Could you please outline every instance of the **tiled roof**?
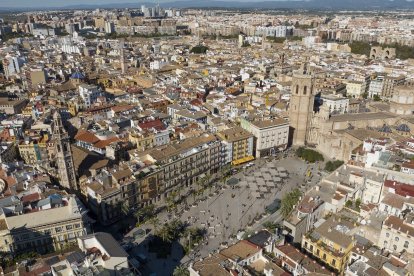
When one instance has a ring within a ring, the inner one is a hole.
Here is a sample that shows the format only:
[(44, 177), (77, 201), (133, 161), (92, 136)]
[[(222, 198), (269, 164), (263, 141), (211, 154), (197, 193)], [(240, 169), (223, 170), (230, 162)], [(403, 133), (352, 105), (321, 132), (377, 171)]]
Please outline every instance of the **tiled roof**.
[(79, 130), (77, 134), (74, 139), (80, 141), (92, 144), (97, 143), (99, 140), (94, 134), (86, 130)]

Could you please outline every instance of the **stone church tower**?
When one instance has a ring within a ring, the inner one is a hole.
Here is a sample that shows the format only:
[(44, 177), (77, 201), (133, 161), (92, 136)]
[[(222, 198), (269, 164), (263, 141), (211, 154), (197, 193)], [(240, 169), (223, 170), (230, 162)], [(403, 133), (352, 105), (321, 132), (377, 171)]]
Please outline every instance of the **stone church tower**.
[(53, 118), (54, 123), (53, 128), (53, 139), (55, 147), (56, 156), (57, 160), (58, 172), (60, 183), (61, 186), (72, 191), (78, 190), (77, 182), (71, 148), (69, 137), (66, 131), (63, 126), (61, 117), (58, 111), (54, 111)]
[(293, 146), (301, 146), (305, 145), (308, 139), (309, 132), (313, 114), (314, 103), (313, 84), (313, 78), (310, 71), (308, 63), (304, 63), (299, 70), (294, 72), (292, 79), (291, 94), (289, 112), (290, 125), (293, 132), (293, 138), (292, 142)]

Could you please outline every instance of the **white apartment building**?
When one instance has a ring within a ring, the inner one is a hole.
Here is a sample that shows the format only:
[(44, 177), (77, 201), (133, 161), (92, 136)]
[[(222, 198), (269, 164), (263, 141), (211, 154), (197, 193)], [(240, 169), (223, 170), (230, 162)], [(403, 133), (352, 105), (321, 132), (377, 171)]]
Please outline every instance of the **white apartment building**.
[(364, 82), (358, 81), (348, 81), (346, 84), (346, 86), (347, 96), (351, 96), (357, 98), (362, 97), (362, 96), (365, 92), (366, 88), (366, 84)]
[(394, 216), (390, 216), (383, 222), (381, 230), (380, 238), (378, 242), (379, 247), (391, 252), (398, 253), (404, 251), (413, 254), (414, 252), (414, 214), (408, 213), (404, 219), (399, 217)]
[(348, 98), (335, 95), (322, 95), (323, 105), (325, 105), (330, 108), (329, 109), (329, 114), (343, 114), (348, 112), (349, 103), (349, 99)]
[(381, 96), (383, 89), (384, 84), (383, 80), (384, 80), (383, 76), (378, 76), (375, 80), (371, 80), (369, 87), (368, 93), (368, 97), (372, 99), (375, 95), (380, 96)]
[(98, 87), (94, 85), (82, 84), (79, 87), (79, 93), (84, 103), (84, 107), (86, 108), (90, 108), (91, 105), (95, 103), (98, 97), (101, 96), (101, 92), (98, 88)]
[(255, 35), (258, 36), (262, 36), (281, 37), (285, 37), (293, 34), (293, 27), (291, 26), (271, 26), (267, 27), (263, 26), (260, 26), (256, 28)]
[(241, 127), (254, 135), (255, 154), (257, 158), (264, 156), (273, 154), (279, 151), (282, 151), (286, 149), (288, 143), (289, 129), (289, 123), (285, 120), (280, 118), (272, 119), (262, 119), (256, 118), (251, 120), (245, 119), (241, 119)]
[(105, 24), (105, 33), (110, 34), (114, 33), (115, 31), (115, 26), (113, 22), (106, 21)]
[(3, 68), (6, 78), (10, 78), (12, 76), (21, 72), (21, 67), (26, 63), (26, 59), (21, 57), (15, 56), (6, 56), (3, 60)]
[(155, 61), (150, 62), (150, 70), (158, 70), (162, 68), (163, 67), (168, 64), (168, 62), (163, 60), (153, 60)]

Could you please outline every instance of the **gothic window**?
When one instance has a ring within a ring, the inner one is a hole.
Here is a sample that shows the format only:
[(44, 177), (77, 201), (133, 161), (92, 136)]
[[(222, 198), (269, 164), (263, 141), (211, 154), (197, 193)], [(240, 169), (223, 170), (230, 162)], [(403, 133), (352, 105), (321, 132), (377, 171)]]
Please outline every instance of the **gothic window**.
[(307, 86), (304, 86), (303, 95), (306, 95), (307, 93)]
[(299, 85), (296, 85), (296, 94), (300, 93), (299, 92)]

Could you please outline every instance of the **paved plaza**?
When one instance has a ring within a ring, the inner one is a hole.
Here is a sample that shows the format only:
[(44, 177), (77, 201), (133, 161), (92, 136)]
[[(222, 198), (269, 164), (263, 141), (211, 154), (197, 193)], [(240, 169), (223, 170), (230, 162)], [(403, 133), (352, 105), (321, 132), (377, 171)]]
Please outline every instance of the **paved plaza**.
[[(178, 211), (174, 214), (164, 212), (158, 215), (159, 223), (165, 223), (172, 219), (177, 218), (193, 227), (206, 228), (207, 234), (204, 241), (193, 249), (189, 256), (184, 256), (175, 248), (171, 258), (166, 260), (156, 260), (155, 254), (148, 253), (146, 243), (142, 243), (133, 250), (144, 254), (150, 258), (146, 268), (151, 272), (164, 271), (170, 266), (176, 266), (178, 261), (186, 263), (196, 258), (205, 257), (214, 250), (220, 249), (222, 244), (235, 242), (235, 235), (241, 230), (254, 231), (260, 230), (265, 221), (281, 222), (282, 218), (278, 212), (274, 214), (262, 216), (265, 212), (265, 208), (276, 200), (281, 200), (284, 194), (296, 188), (303, 190), (307, 189), (316, 184), (321, 178), (316, 174), (310, 181), (307, 177), (307, 170), (317, 171), (318, 164), (309, 165), (293, 156), (280, 160), (276, 159), (270, 160), (261, 159), (254, 162), (255, 165), (249, 168), (245, 168), (231, 177), (240, 181), (234, 185), (221, 185), (215, 190), (207, 190), (199, 199), (188, 198), (187, 205), (178, 205)], [(143, 225), (142, 228), (151, 229), (151, 225)]]

